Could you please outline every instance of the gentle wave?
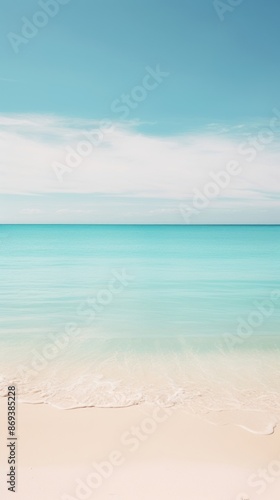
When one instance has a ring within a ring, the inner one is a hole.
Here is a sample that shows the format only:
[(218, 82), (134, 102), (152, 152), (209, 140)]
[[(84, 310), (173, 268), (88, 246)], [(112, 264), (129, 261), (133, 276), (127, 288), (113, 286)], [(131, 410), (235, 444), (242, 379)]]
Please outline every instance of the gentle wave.
[(133, 353), (118, 353), (93, 359), (87, 355), (80, 361), (66, 364), (62, 360), (51, 363), (40, 372), (25, 371), (22, 365), (22, 372), (4, 373), (0, 377), (0, 396), (6, 397), (8, 384), (16, 384), (19, 402), (34, 404), (48, 404), (61, 409), (69, 409), (90, 407), (117, 408), (150, 403), (168, 407), (179, 407), (189, 413), (194, 413), (218, 425), (234, 424), (256, 433), (271, 434), (280, 420), (280, 365), (278, 352), (256, 350), (248, 352), (223, 352), (201, 353), (195, 352), (141, 355)]

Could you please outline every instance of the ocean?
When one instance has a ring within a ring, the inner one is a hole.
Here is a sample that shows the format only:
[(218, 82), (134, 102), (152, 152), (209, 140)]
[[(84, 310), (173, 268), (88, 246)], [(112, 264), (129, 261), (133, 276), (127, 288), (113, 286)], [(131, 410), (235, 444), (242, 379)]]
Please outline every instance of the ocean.
[(5, 395), (7, 384), (16, 383), (21, 399), (30, 402), (43, 402), (66, 408), (85, 406), (126, 406), (149, 401), (169, 405), (179, 404), (200, 412), (222, 409), (243, 408), (250, 411), (266, 411), (272, 407), (278, 412), (280, 408), (280, 356), (280, 226), (224, 226), (34, 225), (2, 225), (0, 229), (1, 315), (0, 394)]

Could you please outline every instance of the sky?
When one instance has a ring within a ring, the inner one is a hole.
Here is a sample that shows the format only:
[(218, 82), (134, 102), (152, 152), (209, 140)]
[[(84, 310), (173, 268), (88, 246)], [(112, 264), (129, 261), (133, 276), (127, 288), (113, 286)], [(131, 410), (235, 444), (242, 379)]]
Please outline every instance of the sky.
[(237, 224), (278, 224), (280, 220), (280, 105), (279, 24), (280, 4), (272, 0), (136, 0), (14, 0), (2, 4), (0, 24), (0, 205), (0, 223), (14, 223)]

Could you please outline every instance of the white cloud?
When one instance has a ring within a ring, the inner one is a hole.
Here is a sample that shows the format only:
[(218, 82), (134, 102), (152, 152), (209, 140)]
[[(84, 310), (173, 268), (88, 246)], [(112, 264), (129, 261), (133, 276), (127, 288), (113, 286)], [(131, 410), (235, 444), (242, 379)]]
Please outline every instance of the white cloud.
[(218, 201), (226, 207), (231, 205), (230, 200), (259, 203), (265, 206), (279, 206), (280, 184), (279, 166), (280, 162), (280, 153), (276, 132), (272, 143), (265, 145), (257, 152), (253, 161), (248, 161), (248, 155), (241, 155), (238, 151), (239, 143), (245, 140), (243, 136), (225, 135), (212, 131), (204, 132), (173, 137), (152, 137), (139, 132), (135, 126), (115, 124), (110, 131), (104, 134), (99, 145), (93, 148), (93, 153), (82, 161), (79, 166), (64, 174), (62, 184), (58, 181), (52, 166), (54, 162), (65, 163), (66, 149), (70, 147), (76, 150), (81, 140), (85, 140), (84, 132), (98, 127), (98, 122), (90, 120), (70, 119), (52, 116), (22, 115), (0, 115), (0, 194), (11, 194), (91, 193), (125, 197), (173, 199), (182, 200), (192, 198), (194, 188), (201, 189), (211, 180), (210, 173), (224, 169), (227, 163), (232, 160), (238, 161), (242, 168), (242, 173), (233, 178), (229, 186), (221, 194)]
[(25, 208), (27, 209), (22, 209), (20, 212), (21, 214), (28, 215), (42, 214), (42, 210), (34, 208)]

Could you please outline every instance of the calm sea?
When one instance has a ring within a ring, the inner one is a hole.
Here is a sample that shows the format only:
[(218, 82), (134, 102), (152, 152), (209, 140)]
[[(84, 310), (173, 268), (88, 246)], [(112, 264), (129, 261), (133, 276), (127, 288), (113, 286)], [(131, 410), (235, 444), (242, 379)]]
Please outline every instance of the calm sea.
[[(50, 386), (50, 374), (55, 377), (57, 386), (62, 387), (61, 372), (72, 371), (77, 379), (83, 376), (88, 390), (91, 383), (96, 389), (97, 380), (105, 380), (101, 366), (132, 360), (141, 354), (148, 367), (164, 360), (166, 368), (172, 356), (180, 356), (189, 348), (198, 355), (210, 356), (212, 350), (224, 358), (238, 352), (266, 350), (275, 354), (280, 336), (280, 293), (277, 303), (277, 294), (280, 289), (280, 226), (164, 226), (18, 225), (5, 225), (0, 227), (0, 252), (1, 344), (2, 380), (8, 377), (26, 381), (22, 371), (23, 367), (30, 371), (28, 380), (39, 387), (43, 379), (45, 394)], [(59, 338), (62, 342), (56, 354), (51, 345)], [(124, 382), (122, 393), (130, 390)], [(107, 374), (106, 382), (115, 383)], [(77, 388), (76, 403), (80, 402)], [(38, 370), (39, 359), (43, 368)], [(177, 383), (182, 388), (184, 380)], [(36, 364), (33, 356), (39, 356)], [(126, 373), (131, 377), (130, 367)], [(86, 389), (89, 403), (91, 397)]]

